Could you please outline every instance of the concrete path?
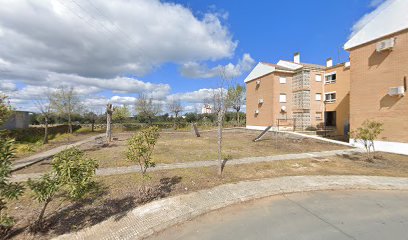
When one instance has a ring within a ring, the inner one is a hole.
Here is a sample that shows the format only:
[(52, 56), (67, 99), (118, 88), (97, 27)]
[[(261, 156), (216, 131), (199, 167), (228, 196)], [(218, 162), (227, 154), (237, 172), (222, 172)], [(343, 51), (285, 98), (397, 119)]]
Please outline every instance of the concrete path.
[(49, 158), (62, 151), (69, 148), (79, 146), (84, 144), (95, 140), (96, 138), (105, 136), (105, 134), (98, 134), (100, 135), (93, 136), (77, 142), (70, 144), (60, 146), (43, 152), (38, 153), (22, 159), (14, 161), (12, 167), (12, 171), (15, 171), (31, 165), (43, 160)]
[(63, 235), (55, 239), (101, 239), (105, 240), (116, 239), (141, 239), (150, 236), (154, 233), (194, 218), (208, 212), (246, 201), (275, 195), (307, 191), (326, 190), (365, 189), (388, 190), (401, 190), (408, 191), (408, 178), (377, 177), (373, 176), (295, 176), (293, 177), (284, 177), (254, 181), (248, 181), (223, 185), (208, 189), (164, 199), (152, 202), (136, 208), (130, 211), (120, 218), (114, 216), (103, 222), (75, 233)]
[[(322, 158), (337, 155), (357, 153), (363, 151), (359, 149), (345, 149), (343, 150), (337, 150), (317, 152), (313, 152), (294, 154), (288, 154), (271, 156), (263, 157), (252, 157), (230, 160), (225, 165), (236, 165), (257, 163), (290, 160), (295, 160), (311, 158)], [(196, 161), (180, 163), (166, 164), (157, 164), (156, 167), (152, 168), (148, 170), (149, 172), (166, 170), (179, 169), (194, 168), (215, 166), (219, 165), (217, 160), (210, 160), (208, 161)], [(140, 168), (137, 164), (133, 166), (123, 167), (107, 168), (103, 168), (97, 169), (96, 174), (98, 176), (105, 176), (125, 174), (132, 173), (136, 173), (140, 172)], [(12, 176), (12, 181), (17, 182), (27, 181), (29, 178), (34, 179), (40, 177), (43, 173), (31, 173), (27, 174), (16, 174)]]
[(227, 240), (246, 239), (269, 240), (276, 239), (309, 240), (334, 240), (347, 239), (370, 240), (398, 239), (406, 240), (408, 233), (408, 191), (387, 191), (349, 190), (347, 191), (325, 191), (289, 194), (271, 197), (233, 206), (201, 216), (193, 220), (171, 228), (154, 236), (150, 240), (164, 239), (169, 240), (189, 240), (220, 239)]

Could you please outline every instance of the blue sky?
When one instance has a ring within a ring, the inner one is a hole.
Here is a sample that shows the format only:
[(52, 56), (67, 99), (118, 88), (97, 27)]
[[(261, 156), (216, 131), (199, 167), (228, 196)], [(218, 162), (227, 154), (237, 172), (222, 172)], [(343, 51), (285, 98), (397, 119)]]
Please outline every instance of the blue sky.
[[(351, 27), (365, 14), (373, 10), (369, 0), (332, 0), (328, 1), (318, 0), (304, 1), (300, 0), (282, 1), (237, 1), (233, 4), (228, 0), (218, 0), (180, 1), (173, 1), (189, 7), (198, 17), (204, 12), (215, 10), (228, 13), (228, 17), (225, 21), (233, 36), (239, 43), (232, 61), (228, 59), (215, 62), (209, 62), (210, 65), (225, 64), (230, 61), (234, 62), (245, 53), (249, 53), (256, 62), (261, 61), (275, 63), (281, 59), (291, 60), (294, 52), (300, 51), (302, 62), (324, 64), (327, 57), (332, 57), (335, 62), (342, 61), (348, 61), (348, 53), (342, 49), (351, 32)], [(205, 88), (217, 86), (216, 79), (190, 79), (180, 76), (177, 65), (167, 63), (155, 72), (145, 77), (145, 80), (158, 83), (165, 79), (171, 84), (174, 92), (185, 92)], [(245, 77), (245, 74), (236, 79), (241, 83)]]
[(258, 61), (275, 63), (280, 59), (291, 60), (294, 52), (301, 52), (301, 62), (324, 64), (327, 57), (333, 57), (334, 63), (348, 61), (348, 53), (342, 49), (356, 23), (385, 1), (379, 0), (321, 0), (255, 1), (205, 0), (187, 1), (183, 0), (165, 1), (151, 0), (119, 1), (97, 0), (73, 0), (69, 1), (55, 0), (38, 1), (18, 0), (5, 0), (8, 7), (0, 9), (0, 92), (8, 94), (17, 109), (37, 111), (33, 101), (58, 88), (72, 85), (83, 98), (84, 104), (94, 109), (101, 109), (109, 101), (117, 105), (126, 104), (132, 105), (138, 93), (145, 92), (164, 105), (171, 99), (180, 99), (188, 112), (197, 109), (217, 85), (217, 73), (222, 66), (227, 66), (235, 81), (240, 83)]

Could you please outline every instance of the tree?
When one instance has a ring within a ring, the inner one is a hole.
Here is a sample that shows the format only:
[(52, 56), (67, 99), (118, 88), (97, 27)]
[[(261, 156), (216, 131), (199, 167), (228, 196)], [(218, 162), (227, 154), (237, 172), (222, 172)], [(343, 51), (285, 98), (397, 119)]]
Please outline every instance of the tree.
[(91, 131), (94, 132), (94, 130), (95, 124), (98, 119), (98, 115), (95, 113), (91, 111), (89, 111), (84, 114), (84, 120), (91, 124)]
[(44, 126), (44, 136), (43, 143), (46, 144), (48, 143), (48, 125), (53, 113), (51, 104), (52, 100), (52, 96), (50, 93), (46, 93), (45, 95), (45, 99), (40, 99), (36, 101), (37, 109), (39, 110), (41, 118), (41, 119), (38, 120), (43, 120)]
[[(354, 131), (351, 132), (351, 136), (355, 139), (356, 142), (360, 142), (364, 147), (366, 151), (367, 156), (367, 160), (371, 161), (375, 156), (375, 149), (374, 142), (384, 129), (383, 128), (383, 123), (378, 122), (373, 120), (365, 120), (362, 125)], [(373, 155), (371, 157), (371, 148), (372, 150)]]
[(43, 229), (43, 221), (47, 206), (53, 199), (55, 195), (61, 191), (63, 191), (65, 197), (74, 201), (82, 199), (90, 192), (92, 191), (95, 184), (93, 180), (98, 163), (95, 160), (84, 157), (84, 152), (76, 148), (71, 148), (61, 152), (54, 156), (52, 163), (53, 168), (51, 172), (42, 176), (39, 180), (33, 180), (29, 179), (28, 185), (33, 192), (34, 198), (39, 202), (43, 204), (39, 215), (36, 222), (35, 222), (33, 230), (36, 231)]
[(107, 104), (106, 113), (106, 119), (107, 123), (106, 132), (106, 138), (108, 145), (112, 140), (112, 129), (111, 125), (112, 121), (112, 116), (114, 111), (113, 107), (114, 106), (110, 103)]
[(8, 99), (8, 97), (4, 95), (0, 94), (0, 126), (1, 126), (7, 121), (11, 114), (11, 108)]
[(11, 172), (11, 160), (14, 155), (14, 150), (13, 146), (14, 144), (13, 140), (7, 139), (0, 135), (0, 233), (2, 237), (6, 236), (11, 228), (14, 224), (14, 219), (7, 214), (7, 200), (12, 200), (16, 199), (21, 195), (23, 191), (23, 187), (18, 183), (14, 183), (10, 182)]
[(136, 99), (135, 109), (138, 114), (142, 117), (147, 118), (150, 124), (152, 123), (152, 119), (161, 112), (161, 105), (153, 101), (153, 98), (149, 98), (144, 94), (140, 94), (137, 100)]
[(61, 87), (52, 95), (51, 100), (52, 107), (63, 117), (67, 117), (69, 130), (69, 134), (73, 132), (72, 127), (72, 116), (74, 113), (78, 113), (82, 110), (81, 101), (78, 95), (75, 91), (73, 87)]
[(242, 86), (238, 84), (235, 86), (233, 86), (228, 89), (228, 94), (227, 99), (228, 97), (229, 104), (236, 112), (236, 117), (238, 125), (240, 122), (240, 112), (239, 114), (242, 105), (244, 104), (245, 96), (245, 87)]
[(171, 100), (168, 104), (167, 109), (168, 107), (168, 111), (174, 114), (173, 127), (175, 130), (177, 127), (177, 122), (178, 114), (183, 111), (183, 108), (180, 101), (178, 100)]
[(229, 80), (225, 69), (221, 69), (220, 76), (219, 88), (213, 91), (213, 110), (215, 114), (216, 112), (217, 118), (217, 129), (218, 159), (219, 165), (218, 170), (218, 174), (221, 178), (223, 171), (223, 165), (224, 165), (223, 161), (222, 150), (223, 130), (223, 126), (225, 114), (229, 103), (228, 99), (228, 95), (225, 90), (225, 86), (229, 83)]
[(112, 117), (113, 122), (119, 123), (123, 123), (123, 122), (131, 117), (131, 113), (128, 106), (126, 105), (122, 106), (124, 107), (115, 107), (114, 110)]
[[(3, 238), (7, 238), (9, 231), (14, 224), (14, 219), (7, 214), (7, 204), (8, 200), (12, 200), (16, 199), (21, 195), (23, 191), (23, 187), (18, 183), (14, 183), (10, 182), (11, 172), (11, 160), (14, 156), (14, 141), (7, 138), (4, 133), (0, 130), (0, 236)], [(0, 125), (3, 125), (7, 118), (6, 116), (10, 116), (11, 109), (6, 96), (0, 96)]]
[(155, 167), (155, 162), (152, 161), (152, 154), (155, 146), (160, 135), (159, 132), (159, 128), (155, 126), (150, 127), (146, 128), (137, 133), (128, 140), (127, 159), (132, 162), (136, 162), (140, 167), (141, 173), (144, 180), (147, 176), (146, 173), (148, 168)]

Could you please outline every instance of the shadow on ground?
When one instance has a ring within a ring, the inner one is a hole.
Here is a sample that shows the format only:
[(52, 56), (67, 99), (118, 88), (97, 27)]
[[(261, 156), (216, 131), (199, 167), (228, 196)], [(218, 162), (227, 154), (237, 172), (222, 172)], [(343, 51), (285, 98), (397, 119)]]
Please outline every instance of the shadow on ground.
[[(59, 235), (83, 229), (99, 223), (113, 216), (115, 221), (117, 221), (124, 217), (128, 211), (138, 206), (154, 200), (166, 197), (170, 194), (176, 184), (180, 183), (182, 178), (178, 176), (175, 176), (171, 178), (164, 178), (160, 179), (160, 183), (150, 188), (152, 189), (147, 197), (135, 194), (126, 196), (119, 198), (109, 198), (109, 189), (104, 186), (99, 184), (96, 188), (92, 196), (80, 202), (74, 203), (53, 213), (50, 213), (45, 222), (44, 230), (38, 233), (33, 239), (37, 237), (44, 237), (48, 238), (49, 234), (54, 235)], [(13, 231), (12, 235), (15, 236), (27, 230), (27, 228), (20, 228)]]

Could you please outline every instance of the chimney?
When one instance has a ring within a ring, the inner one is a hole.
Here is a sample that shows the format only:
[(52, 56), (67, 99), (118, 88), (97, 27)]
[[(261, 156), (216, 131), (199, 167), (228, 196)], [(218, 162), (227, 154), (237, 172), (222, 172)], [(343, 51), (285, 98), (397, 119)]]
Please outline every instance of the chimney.
[(332, 67), (333, 66), (333, 62), (332, 58), (328, 58), (326, 61), (326, 67)]
[(298, 52), (297, 51), (294, 55), (294, 63), (295, 63), (299, 64), (300, 62), (300, 53)]

